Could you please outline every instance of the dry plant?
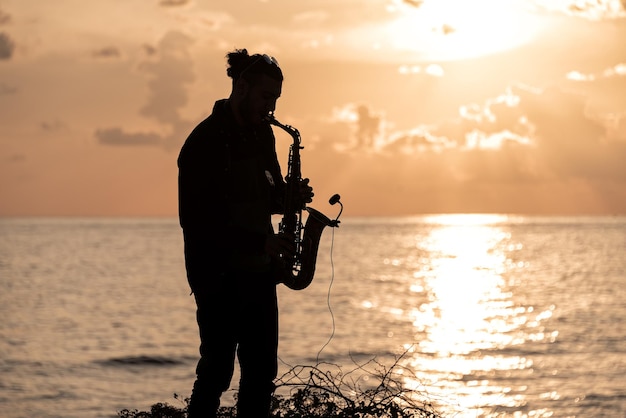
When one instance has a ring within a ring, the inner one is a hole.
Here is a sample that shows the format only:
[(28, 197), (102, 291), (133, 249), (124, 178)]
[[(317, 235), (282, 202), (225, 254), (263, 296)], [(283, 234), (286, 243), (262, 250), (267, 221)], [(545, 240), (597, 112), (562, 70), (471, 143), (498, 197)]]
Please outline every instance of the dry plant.
[[(295, 366), (278, 378), (276, 382), (277, 390), (272, 402), (270, 418), (437, 418), (441, 417), (430, 402), (420, 393), (406, 387), (401, 383), (411, 371), (398, 364), (402, 356), (389, 367), (384, 365), (374, 358), (362, 364), (353, 361), (355, 366), (345, 374), (340, 366), (328, 363), (319, 363), (314, 366)], [(183, 404), (179, 409), (164, 402), (153, 405), (150, 411), (124, 410), (118, 412), (118, 418), (185, 418), (188, 401), (175, 393), (173, 397)], [(218, 414), (219, 418), (236, 418), (236, 407), (220, 407)]]

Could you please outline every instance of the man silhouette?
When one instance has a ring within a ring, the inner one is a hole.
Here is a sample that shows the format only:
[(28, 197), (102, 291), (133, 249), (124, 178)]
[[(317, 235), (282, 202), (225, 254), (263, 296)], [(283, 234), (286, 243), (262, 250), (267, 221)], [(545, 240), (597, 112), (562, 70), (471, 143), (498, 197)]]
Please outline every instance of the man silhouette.
[[(229, 98), (216, 101), (211, 115), (195, 127), (183, 145), (178, 158), (179, 176), (179, 217), (184, 239), (187, 280), (196, 300), (200, 342), (200, 359), (196, 368), (196, 377), (188, 410), (188, 418), (216, 417), (221, 395), (229, 386), (233, 375), (235, 355), (239, 361), (241, 374), (237, 406), (239, 418), (260, 418), (268, 416), (277, 370), (278, 316), (275, 275), (272, 271), (272, 260), (294, 252), (293, 240), (273, 233), (271, 215), (282, 211), (285, 184), (277, 158), (273, 132), (266, 118), (274, 110), (282, 88), (283, 74), (275, 58), (260, 54), (248, 55), (246, 48), (227, 53), (228, 65), (227, 74), (232, 80), (232, 90)], [(307, 179), (303, 179), (300, 188), (302, 202), (311, 202), (313, 194)]]

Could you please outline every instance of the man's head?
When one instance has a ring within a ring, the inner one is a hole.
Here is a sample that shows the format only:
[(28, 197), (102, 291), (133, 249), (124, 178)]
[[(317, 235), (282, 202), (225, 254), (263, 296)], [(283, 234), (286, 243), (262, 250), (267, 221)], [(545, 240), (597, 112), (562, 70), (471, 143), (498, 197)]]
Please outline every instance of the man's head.
[(230, 98), (234, 113), (239, 122), (245, 124), (258, 124), (262, 122), (264, 117), (275, 110), (277, 100), (281, 95), (283, 76), (282, 72), (275, 59), (267, 55), (255, 54), (250, 57), (246, 49), (233, 51), (227, 55), (229, 67), (227, 71), (228, 76), (232, 78), (232, 90)]

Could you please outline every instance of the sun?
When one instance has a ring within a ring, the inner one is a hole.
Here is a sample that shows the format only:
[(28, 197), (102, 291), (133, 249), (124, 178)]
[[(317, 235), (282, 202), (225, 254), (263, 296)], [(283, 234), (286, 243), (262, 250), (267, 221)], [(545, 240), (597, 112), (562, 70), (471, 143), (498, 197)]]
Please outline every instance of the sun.
[(432, 60), (459, 60), (491, 54), (520, 46), (537, 36), (542, 26), (538, 18), (529, 12), (527, 1), (520, 0), (396, 0), (391, 9), (397, 17), (388, 25), (387, 34), (391, 47), (397, 50), (415, 52), (421, 58)]

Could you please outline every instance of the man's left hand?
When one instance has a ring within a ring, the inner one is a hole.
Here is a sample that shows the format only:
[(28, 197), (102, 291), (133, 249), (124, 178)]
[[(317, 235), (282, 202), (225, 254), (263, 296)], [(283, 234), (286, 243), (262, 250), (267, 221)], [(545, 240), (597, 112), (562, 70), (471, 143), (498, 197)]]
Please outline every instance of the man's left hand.
[(313, 190), (311, 186), (309, 186), (309, 178), (305, 178), (300, 180), (299, 187), (299, 192), (300, 198), (303, 203), (303, 206), (307, 204), (307, 203), (311, 203), (314, 195)]

